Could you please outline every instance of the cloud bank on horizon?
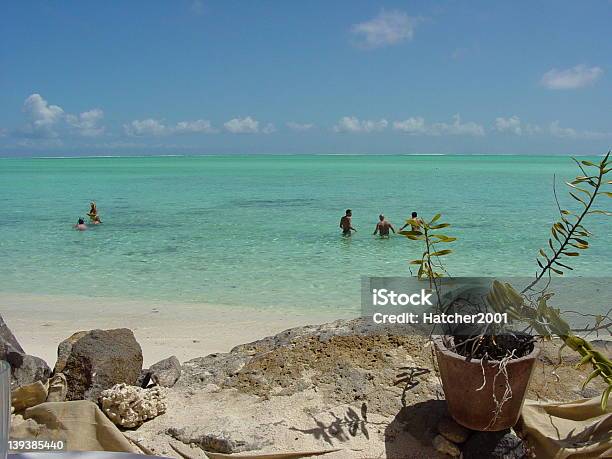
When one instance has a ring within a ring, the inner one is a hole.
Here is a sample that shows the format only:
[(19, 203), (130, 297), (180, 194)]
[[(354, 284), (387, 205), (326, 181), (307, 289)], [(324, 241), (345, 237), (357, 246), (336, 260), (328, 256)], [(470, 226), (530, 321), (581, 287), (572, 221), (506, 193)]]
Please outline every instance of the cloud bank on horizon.
[[(130, 6), (126, 15), (142, 14), (144, 49), (123, 39), (139, 40), (126, 24), (117, 23), (119, 3), (111, 2), (95, 11), (77, 8), (72, 13), (90, 25), (110, 23), (95, 33), (74, 25), (66, 29), (62, 21), (70, 21), (70, 9), (61, 5), (48, 6), (45, 12), (33, 10), (30, 2), (8, 6), (9, 28), (2, 32), (20, 38), (9, 52), (0, 55), (0, 64), (15, 62), (1, 78), (11, 90), (0, 105), (0, 155), (71, 151), (84, 153), (181, 152), (277, 152), (300, 153), (340, 152), (379, 153), (458, 152), (553, 153), (565, 148), (598, 154), (612, 145), (612, 85), (608, 76), (612, 47), (609, 33), (595, 26), (601, 15), (597, 7), (612, 12), (612, 5), (578, 9), (568, 2), (551, 16), (538, 17), (537, 10), (481, 2), (478, 16), (474, 14), (475, 6), (425, 3), (409, 8), (392, 5), (386, 9), (373, 2), (342, 16), (340, 6), (314, 2), (311, 16), (295, 5), (275, 4), (271, 11), (244, 5), (238, 13), (220, 2), (195, 1), (183, 7), (154, 1), (146, 12)], [(578, 31), (567, 29), (555, 42), (545, 39), (546, 30), (578, 16), (590, 18), (593, 24)], [(27, 18), (45, 13), (58, 19), (39, 31), (48, 39), (41, 43), (23, 29)], [(538, 29), (541, 39), (511, 36), (512, 19), (521, 18), (525, 29)], [(232, 20), (246, 28), (242, 37), (231, 36), (225, 27)], [(332, 10), (324, 24), (308, 21), (327, 6)], [(45, 72), (27, 57), (36, 48)], [(76, 63), (72, 55), (86, 55), (90, 65)], [(285, 24), (275, 21), (276, 15), (288, 18)], [(60, 51), (70, 43), (71, 54)], [(253, 41), (246, 50), (244, 38)], [(83, 43), (70, 39), (82, 35)], [(169, 15), (174, 21), (161, 21)]]

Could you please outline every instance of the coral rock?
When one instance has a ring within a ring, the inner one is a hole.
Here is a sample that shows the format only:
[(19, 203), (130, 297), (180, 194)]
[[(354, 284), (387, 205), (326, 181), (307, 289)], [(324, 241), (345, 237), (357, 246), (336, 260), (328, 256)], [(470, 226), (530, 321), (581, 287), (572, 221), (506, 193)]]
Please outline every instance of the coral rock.
[(166, 411), (166, 396), (165, 389), (160, 387), (156, 387), (145, 389), (135, 386), (129, 386), (125, 384), (118, 384), (109, 389), (102, 391), (99, 400), (102, 410), (113, 423), (120, 427), (129, 428), (134, 428), (139, 426), (146, 421), (154, 418), (162, 414)]

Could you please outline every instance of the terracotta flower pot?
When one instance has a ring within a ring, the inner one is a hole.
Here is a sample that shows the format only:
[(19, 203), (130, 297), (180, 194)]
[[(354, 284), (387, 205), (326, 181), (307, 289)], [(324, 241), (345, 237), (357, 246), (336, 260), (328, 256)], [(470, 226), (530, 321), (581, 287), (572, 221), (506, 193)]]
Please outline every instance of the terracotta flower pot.
[[(441, 339), (435, 339), (435, 344), (437, 360), (443, 387), (450, 414), (458, 423), (473, 430), (484, 431), (500, 431), (514, 426), (518, 420), (528, 386), (539, 351), (538, 347), (526, 356), (508, 361), (506, 367), (507, 377), (499, 372), (499, 362), (489, 361), (483, 364), (480, 359), (473, 359), (469, 362), (462, 356), (451, 351), (446, 347)], [(505, 401), (500, 411), (496, 414), (496, 405), (494, 395), (498, 401), (502, 400), (507, 390), (507, 381), (511, 390), (511, 398)], [(486, 381), (483, 388), (483, 368)]]

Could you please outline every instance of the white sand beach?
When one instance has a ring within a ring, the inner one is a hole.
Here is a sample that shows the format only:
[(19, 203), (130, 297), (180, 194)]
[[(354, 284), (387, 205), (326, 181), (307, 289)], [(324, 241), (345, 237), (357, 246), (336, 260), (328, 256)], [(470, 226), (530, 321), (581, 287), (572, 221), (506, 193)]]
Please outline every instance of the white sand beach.
[(58, 344), (77, 331), (95, 329), (130, 328), (143, 349), (144, 367), (171, 355), (176, 355), (180, 362), (217, 352), (227, 352), (234, 346), (272, 335), (291, 327), (328, 322), (340, 318), (351, 318), (332, 311), (300, 311), (282, 307), (257, 310), (253, 308), (197, 303), (170, 303), (166, 301), (137, 301), (114, 298), (94, 298), (79, 296), (20, 294), (0, 294), (0, 312), (26, 352), (44, 359), (52, 368), (56, 359)]

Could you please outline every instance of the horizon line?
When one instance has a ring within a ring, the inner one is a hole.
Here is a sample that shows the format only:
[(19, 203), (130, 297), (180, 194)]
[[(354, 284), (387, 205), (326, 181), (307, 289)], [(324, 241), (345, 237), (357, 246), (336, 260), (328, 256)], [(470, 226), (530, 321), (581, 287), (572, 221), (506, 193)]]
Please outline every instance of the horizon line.
[(535, 154), (527, 153), (221, 153), (209, 154), (205, 153), (197, 154), (150, 154), (132, 155), (128, 154), (122, 155), (86, 155), (64, 156), (0, 156), (0, 159), (10, 160), (21, 159), (90, 159), (103, 158), (107, 159), (112, 158), (148, 158), (183, 157), (187, 158), (192, 157), (234, 157), (247, 156), (251, 157), (262, 156), (492, 156), (547, 157), (595, 157), (604, 156), (608, 152), (599, 154), (592, 154), (582, 153), (578, 154), (560, 153), (539, 153)]

